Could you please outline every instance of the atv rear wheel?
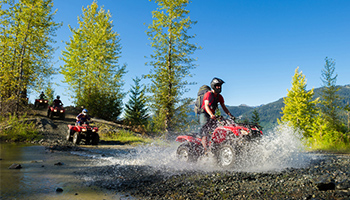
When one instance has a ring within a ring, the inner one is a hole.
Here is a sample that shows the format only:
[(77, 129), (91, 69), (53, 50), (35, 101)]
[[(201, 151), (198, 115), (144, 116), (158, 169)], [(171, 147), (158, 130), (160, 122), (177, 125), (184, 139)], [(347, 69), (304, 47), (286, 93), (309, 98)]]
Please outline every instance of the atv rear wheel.
[(180, 145), (177, 150), (177, 158), (183, 161), (188, 162), (196, 162), (198, 158), (198, 156), (195, 151), (193, 147), (188, 143), (184, 143)]
[(219, 149), (217, 153), (217, 157), (218, 165), (223, 168), (230, 168), (234, 166), (236, 162), (236, 151), (234, 147), (232, 145), (228, 144), (223, 144)]
[(99, 135), (97, 133), (93, 133), (95, 134), (92, 134), (92, 140), (91, 144), (94, 145), (98, 145), (99, 141)]
[(75, 132), (73, 138), (73, 143), (77, 145), (79, 145), (79, 144), (81, 140), (81, 138), (79, 132)]

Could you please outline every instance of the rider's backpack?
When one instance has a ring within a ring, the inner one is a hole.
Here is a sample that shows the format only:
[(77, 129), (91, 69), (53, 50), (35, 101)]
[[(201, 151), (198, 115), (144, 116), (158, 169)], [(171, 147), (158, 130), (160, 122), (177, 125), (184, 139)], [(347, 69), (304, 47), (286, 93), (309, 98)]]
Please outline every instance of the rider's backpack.
[(202, 108), (203, 98), (205, 94), (209, 91), (211, 91), (210, 87), (208, 85), (204, 85), (202, 86), (201, 86), (197, 94), (197, 98), (195, 104), (194, 111), (196, 114), (196, 115), (204, 112), (204, 109)]

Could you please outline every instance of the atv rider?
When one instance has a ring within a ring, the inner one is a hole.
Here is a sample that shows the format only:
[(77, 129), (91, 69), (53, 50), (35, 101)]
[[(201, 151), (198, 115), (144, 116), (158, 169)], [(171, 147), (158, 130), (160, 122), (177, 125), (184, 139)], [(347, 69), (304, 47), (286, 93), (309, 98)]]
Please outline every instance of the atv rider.
[(87, 112), (87, 109), (83, 109), (82, 111), (76, 118), (77, 122), (76, 120), (76, 125), (81, 125), (90, 120), (91, 119), (87, 114), (88, 110)]
[(210, 85), (212, 90), (207, 92), (204, 96), (203, 99), (202, 107), (204, 111), (204, 112), (200, 113), (199, 118), (200, 124), (201, 126), (200, 135), (202, 138), (202, 144), (204, 148), (204, 152), (207, 153), (207, 147), (208, 137), (215, 129), (217, 125), (216, 126), (216, 121), (215, 110), (217, 109), (219, 101), (224, 112), (234, 119), (234, 118), (225, 105), (223, 96), (219, 93), (221, 93), (222, 84), (225, 82), (221, 79), (217, 77), (213, 78)]
[(40, 96), (39, 94), (39, 99), (45, 99), (46, 97), (44, 93), (45, 92), (41, 92)]
[(58, 94), (56, 98), (53, 102), (53, 106), (54, 108), (59, 107), (63, 105), (60, 99), (60, 97)]

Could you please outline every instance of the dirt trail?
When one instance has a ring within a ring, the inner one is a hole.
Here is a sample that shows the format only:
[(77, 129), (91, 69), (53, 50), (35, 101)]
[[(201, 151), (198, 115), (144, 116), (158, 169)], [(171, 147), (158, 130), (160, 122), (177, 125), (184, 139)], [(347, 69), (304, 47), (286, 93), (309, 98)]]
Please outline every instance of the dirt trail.
[[(67, 107), (66, 112), (65, 119), (61, 119), (58, 117), (54, 117), (51, 119), (47, 117), (47, 109), (33, 109), (33, 112), (31, 113), (28, 121), (35, 123), (36, 126), (43, 138), (42, 140), (34, 142), (45, 146), (52, 146), (56, 145), (61, 146), (73, 146), (73, 143), (66, 141), (66, 136), (69, 124), (74, 125), (76, 120), (76, 116), (81, 112), (73, 107)], [(118, 129), (130, 129), (130, 127), (119, 124), (113, 122), (100, 119), (92, 117), (92, 126), (97, 125), (99, 128), (99, 132), (100, 134), (112, 131), (116, 131)], [(118, 145), (122, 144), (119, 142), (107, 142), (100, 139), (100, 144)], [(100, 126), (103, 125), (103, 128)]]

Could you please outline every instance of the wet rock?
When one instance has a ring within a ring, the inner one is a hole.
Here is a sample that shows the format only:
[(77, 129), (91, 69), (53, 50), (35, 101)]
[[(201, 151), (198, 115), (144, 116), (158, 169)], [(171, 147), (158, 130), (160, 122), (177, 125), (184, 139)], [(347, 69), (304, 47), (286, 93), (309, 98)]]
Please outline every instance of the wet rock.
[(30, 162), (32, 163), (43, 163), (43, 160), (34, 160), (32, 161)]
[(11, 169), (20, 169), (23, 167), (19, 164), (13, 163), (15, 164), (13, 164), (8, 168)]
[(57, 166), (64, 165), (64, 163), (60, 162), (58, 162), (53, 165), (59, 165)]
[(350, 180), (345, 180), (341, 182), (336, 185), (336, 189), (339, 190), (349, 190), (350, 192)]
[(322, 176), (316, 179), (315, 182), (316, 187), (321, 191), (334, 190), (335, 188), (335, 182), (329, 175), (326, 175)]

